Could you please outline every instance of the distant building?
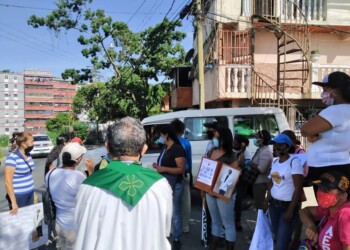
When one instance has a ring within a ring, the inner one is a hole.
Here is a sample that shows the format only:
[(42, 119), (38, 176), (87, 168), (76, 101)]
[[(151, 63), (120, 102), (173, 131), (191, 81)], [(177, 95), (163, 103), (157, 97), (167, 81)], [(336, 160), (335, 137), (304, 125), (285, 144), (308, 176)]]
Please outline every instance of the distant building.
[(14, 73), (0, 72), (0, 131), (0, 135), (11, 135), (15, 131), (24, 131), (24, 83), (23, 74)]
[[(25, 128), (27, 131), (40, 132), (46, 132), (46, 125), (45, 123), (48, 119), (53, 118), (60, 112), (71, 112), (71, 104), (75, 95), (77, 87), (69, 82), (62, 79), (55, 78), (50, 71), (38, 70), (24, 70), (24, 93), (25, 91), (24, 106)], [(67, 126), (69, 125), (70, 121), (67, 121)]]

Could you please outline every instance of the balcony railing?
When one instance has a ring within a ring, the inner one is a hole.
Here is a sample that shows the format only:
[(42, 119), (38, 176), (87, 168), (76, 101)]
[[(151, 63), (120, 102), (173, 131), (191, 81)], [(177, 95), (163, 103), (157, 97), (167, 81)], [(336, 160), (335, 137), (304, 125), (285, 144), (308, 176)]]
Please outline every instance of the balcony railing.
[[(320, 81), (322, 81), (325, 75), (335, 71), (341, 71), (347, 74), (349, 74), (350, 72), (350, 65), (344, 65), (328, 64), (324, 64), (312, 63), (312, 71), (311, 82)], [(322, 92), (322, 87), (315, 85), (312, 84), (311, 89), (311, 93), (318, 93)]]
[(287, 19), (292, 20), (298, 20), (301, 18), (299, 12), (296, 8), (298, 6), (306, 18), (307, 20), (318, 21), (326, 21), (326, 15), (325, 0), (253, 0), (253, 6), (251, 6), (251, 0), (242, 0), (242, 16), (250, 16), (254, 14), (279, 18), (283, 20)]
[(248, 98), (250, 98), (251, 94), (251, 85), (252, 73), (252, 69), (250, 65), (227, 65), (225, 68), (225, 78), (226, 80), (225, 89), (227, 93), (246, 93)]

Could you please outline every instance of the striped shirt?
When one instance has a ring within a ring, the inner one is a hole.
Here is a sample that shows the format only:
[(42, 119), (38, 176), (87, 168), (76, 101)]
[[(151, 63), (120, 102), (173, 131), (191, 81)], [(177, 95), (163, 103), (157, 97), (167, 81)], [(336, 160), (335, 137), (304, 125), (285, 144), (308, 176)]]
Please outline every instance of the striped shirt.
[[(15, 169), (13, 180), (14, 193), (17, 194), (21, 195), (22, 194), (26, 194), (30, 193), (34, 191), (34, 184), (31, 171), (29, 167), (30, 166), (33, 171), (35, 167), (34, 162), (31, 156), (29, 155), (26, 160), (26, 162), (21, 158), (17, 155), (14, 153), (17, 151), (20, 153), (17, 149), (16, 151), (10, 154), (7, 158), (5, 162), (5, 166), (10, 167), (14, 167)], [(29, 165), (28, 167), (27, 162)]]

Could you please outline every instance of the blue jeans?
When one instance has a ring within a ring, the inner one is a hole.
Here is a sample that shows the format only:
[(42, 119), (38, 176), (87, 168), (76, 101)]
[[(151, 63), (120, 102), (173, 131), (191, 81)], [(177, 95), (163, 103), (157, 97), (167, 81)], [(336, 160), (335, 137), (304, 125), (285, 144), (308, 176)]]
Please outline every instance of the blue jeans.
[(206, 199), (211, 218), (212, 222), (212, 235), (218, 237), (222, 237), (222, 230), (224, 227), (225, 237), (227, 241), (235, 242), (236, 238), (235, 220), (234, 215), (234, 206), (235, 202), (236, 194), (233, 194), (228, 202), (218, 198), (216, 198), (206, 193)]
[(173, 208), (172, 225), (172, 229), (173, 239), (175, 239), (179, 240), (181, 236), (182, 232), (182, 223), (183, 225), (182, 216), (182, 210), (181, 212), (182, 206), (182, 200), (184, 189), (184, 184), (183, 180), (178, 180), (175, 184), (173, 190)]
[[(34, 203), (34, 191), (31, 192), (27, 194), (15, 194), (16, 200), (16, 202), (19, 208), (31, 205), (35, 204)], [(6, 199), (7, 199), (9, 204), (9, 208), (12, 209), (12, 205), (10, 199), (8, 195), (6, 195)]]
[(269, 213), (271, 220), (272, 228), (276, 241), (276, 250), (287, 250), (291, 239), (292, 234), (297, 223), (299, 219), (298, 213), (297, 209), (295, 209), (292, 220), (288, 223), (284, 221), (284, 216), (289, 207), (289, 203), (277, 201), (275, 199), (271, 199), (269, 207)]

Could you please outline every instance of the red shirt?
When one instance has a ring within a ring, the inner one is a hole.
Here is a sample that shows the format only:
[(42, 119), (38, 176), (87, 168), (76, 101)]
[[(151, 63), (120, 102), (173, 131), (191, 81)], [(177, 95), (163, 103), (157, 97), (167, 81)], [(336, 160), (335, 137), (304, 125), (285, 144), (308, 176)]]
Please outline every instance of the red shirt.
[(317, 212), (320, 217), (324, 217), (324, 219), (322, 220), (319, 232), (318, 244), (322, 250), (342, 250), (344, 245), (346, 246), (350, 245), (350, 201), (344, 204), (331, 214), (330, 214), (328, 209), (323, 209), (319, 207), (317, 208)]

